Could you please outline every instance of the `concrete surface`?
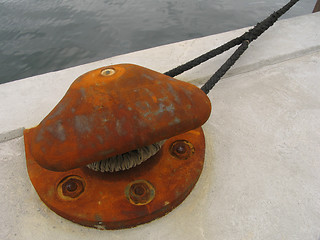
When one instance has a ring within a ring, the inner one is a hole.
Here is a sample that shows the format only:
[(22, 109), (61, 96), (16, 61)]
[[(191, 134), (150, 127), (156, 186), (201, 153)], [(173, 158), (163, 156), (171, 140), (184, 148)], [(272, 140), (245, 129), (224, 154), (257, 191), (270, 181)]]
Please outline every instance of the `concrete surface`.
[[(54, 72), (4, 84), (0, 86), (0, 135), (22, 127), (30, 128), (36, 125), (44, 118), (63, 96), (70, 85), (76, 78), (86, 72), (103, 66), (121, 63), (133, 63), (139, 65), (161, 72), (165, 72), (198, 56), (244, 33), (248, 28), (238, 30), (158, 47), (115, 57), (92, 63), (60, 71)], [(320, 25), (320, 20), (319, 13), (309, 15), (280, 21), (276, 23), (256, 41), (249, 45), (251, 46), (231, 70), (227, 73), (226, 77), (253, 70), (269, 64), (275, 64), (311, 52), (319, 50), (320, 46), (320, 35), (318, 30)], [(227, 52), (181, 75), (177, 76), (179, 80), (190, 81), (196, 84), (201, 84), (221, 66), (224, 62), (232, 53), (235, 49), (232, 49)]]
[[(19, 128), (36, 125), (51, 109), (63, 95), (72, 81), (79, 75), (89, 70), (105, 65), (126, 62), (136, 63), (163, 72), (210, 49), (215, 46), (241, 34), (245, 29), (174, 44), (116, 57), (102, 61), (6, 84), (0, 86), (0, 127), (3, 141), (0, 145), (0, 192), (0, 210), (2, 214), (0, 221), (0, 239), (131, 239), (261, 239), (320, 240), (320, 137), (318, 132), (320, 124), (320, 30), (320, 13), (281, 21), (250, 46), (250, 48), (230, 72), (209, 94), (213, 107), (211, 117), (204, 126), (207, 147), (205, 165), (198, 183), (187, 199), (178, 207), (166, 216), (152, 222), (132, 229), (112, 231), (102, 231), (79, 226), (60, 217), (46, 207), (39, 199), (31, 184), (26, 171), (23, 138), (19, 137), (8, 141), (8, 132), (16, 130), (14, 137), (18, 136)], [(215, 71), (228, 56), (230, 52), (176, 78), (199, 84)]]

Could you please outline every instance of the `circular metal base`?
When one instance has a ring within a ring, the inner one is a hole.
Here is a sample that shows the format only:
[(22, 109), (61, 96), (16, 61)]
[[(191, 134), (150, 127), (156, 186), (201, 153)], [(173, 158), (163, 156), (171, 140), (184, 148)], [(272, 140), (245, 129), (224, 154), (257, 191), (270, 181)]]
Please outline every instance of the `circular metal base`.
[(25, 140), (27, 167), (30, 179), (39, 196), (46, 205), (60, 216), (79, 224), (100, 229), (117, 229), (128, 228), (151, 221), (164, 215), (180, 204), (192, 190), (200, 175), (203, 167), (205, 148), (203, 129), (199, 128), (168, 139), (157, 154), (139, 166), (129, 170), (113, 173), (103, 173), (93, 171), (85, 167), (63, 172), (54, 172), (40, 167), (30, 154), (27, 138)]

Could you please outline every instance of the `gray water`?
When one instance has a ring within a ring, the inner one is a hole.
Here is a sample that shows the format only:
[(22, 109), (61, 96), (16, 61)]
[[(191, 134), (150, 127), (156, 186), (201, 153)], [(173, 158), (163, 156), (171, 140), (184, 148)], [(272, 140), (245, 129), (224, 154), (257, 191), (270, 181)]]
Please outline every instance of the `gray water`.
[[(113, 56), (156, 46), (209, 35), (254, 25), (285, 4), (288, 0), (139, 0), (20, 0), (0, 0), (0, 83), (7, 82), (98, 60)], [(302, 0), (286, 14), (285, 18), (311, 13), (316, 0)]]

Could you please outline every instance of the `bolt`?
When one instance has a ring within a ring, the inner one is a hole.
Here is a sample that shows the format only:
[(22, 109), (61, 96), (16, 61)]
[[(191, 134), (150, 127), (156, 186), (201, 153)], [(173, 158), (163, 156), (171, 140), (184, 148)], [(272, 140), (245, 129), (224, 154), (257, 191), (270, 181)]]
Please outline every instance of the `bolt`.
[(187, 151), (186, 146), (184, 143), (177, 143), (175, 147), (175, 151), (179, 154), (183, 154)]
[(134, 194), (139, 196), (143, 196), (141, 195), (145, 194), (145, 188), (139, 185), (135, 187), (134, 190)]
[(82, 178), (81, 178), (77, 176), (71, 176), (64, 178), (59, 184), (57, 190), (60, 197), (65, 200), (70, 200), (79, 197), (84, 190), (85, 188), (85, 184)]
[(68, 182), (63, 184), (65, 185), (63, 186), (66, 190), (70, 192), (74, 192), (77, 188), (77, 184), (73, 181), (72, 180), (68, 180)]
[(111, 68), (106, 68), (108, 69), (105, 69), (101, 71), (101, 75), (106, 76), (110, 76), (114, 74), (115, 72), (115, 70)]
[(193, 154), (195, 150), (192, 144), (189, 142), (185, 140), (176, 140), (178, 141), (173, 142), (170, 148), (170, 151), (171, 155), (177, 158), (182, 159), (187, 159)]
[(130, 203), (134, 205), (145, 205), (149, 203), (154, 199), (155, 195), (155, 190), (151, 183), (147, 181), (143, 180), (138, 180), (128, 184), (125, 190), (125, 194)]

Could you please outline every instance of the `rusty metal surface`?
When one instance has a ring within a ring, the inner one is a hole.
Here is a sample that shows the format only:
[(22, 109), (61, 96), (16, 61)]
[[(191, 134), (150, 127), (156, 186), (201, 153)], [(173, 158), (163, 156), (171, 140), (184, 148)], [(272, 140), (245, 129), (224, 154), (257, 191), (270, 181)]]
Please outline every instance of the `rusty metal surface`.
[(43, 121), (37, 127), (25, 130), (24, 134), (30, 151), (38, 163), (49, 170), (58, 171), (65, 171), (84, 166), (84, 165), (155, 143), (201, 126), (209, 117), (211, 109), (210, 99), (199, 89), (191, 84), (177, 80), (162, 74), (139, 66), (128, 64), (121, 64), (93, 70), (81, 76), (72, 84), (64, 97)]
[[(114, 173), (105, 173), (95, 172), (85, 167), (64, 172), (55, 172), (42, 168), (34, 159), (28, 147), (29, 142), (25, 141), (28, 172), (33, 185), (43, 202), (56, 213), (65, 218), (79, 224), (100, 229), (116, 229), (127, 228), (151, 221), (166, 214), (183, 201), (193, 188), (199, 177), (203, 167), (205, 148), (204, 134), (201, 127), (168, 139), (162, 148), (156, 155), (139, 166), (125, 171)], [(181, 158), (173, 154), (172, 148), (185, 155)], [(192, 145), (193, 152), (186, 157), (185, 153), (190, 150), (188, 144)], [(188, 145), (183, 145), (184, 140)], [(175, 146), (178, 141), (179, 147)]]

